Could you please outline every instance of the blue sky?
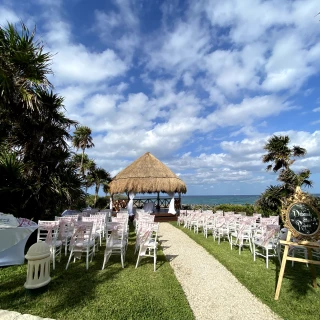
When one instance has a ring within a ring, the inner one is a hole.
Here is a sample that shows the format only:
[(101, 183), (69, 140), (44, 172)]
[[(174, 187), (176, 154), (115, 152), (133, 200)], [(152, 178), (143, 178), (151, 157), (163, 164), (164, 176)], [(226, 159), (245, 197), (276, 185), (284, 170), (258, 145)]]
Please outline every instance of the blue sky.
[(185, 181), (189, 195), (260, 194), (271, 184), (276, 184), (277, 175), (266, 171), (261, 159), (265, 142), (273, 134), (289, 135), (293, 145), (299, 145), (307, 149), (307, 156), (296, 161), (291, 169), (298, 170), (306, 168), (311, 169), (314, 186), (311, 192), (320, 194), (320, 133), (319, 129), (320, 119), (320, 42), (319, 1), (313, 0), (292, 1), (286, 0), (196, 0), (192, 1), (128, 0), (93, 1), (81, 0), (28, 0), (1, 0), (0, 5), (0, 24), (24, 22), (31, 29), (36, 25), (38, 38), (44, 42), (45, 50), (55, 53), (52, 65), (54, 74), (51, 78), (55, 91), (64, 97), (67, 116), (92, 129), (95, 148), (86, 152), (99, 165), (114, 175), (149, 150)]

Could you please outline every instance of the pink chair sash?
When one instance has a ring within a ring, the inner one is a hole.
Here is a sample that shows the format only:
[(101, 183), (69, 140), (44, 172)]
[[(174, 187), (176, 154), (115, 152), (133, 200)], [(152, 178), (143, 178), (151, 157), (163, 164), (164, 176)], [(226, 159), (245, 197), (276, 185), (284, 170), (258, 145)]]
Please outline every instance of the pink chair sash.
[(280, 230), (280, 226), (278, 225), (267, 225), (266, 228), (265, 232), (262, 237), (262, 246), (266, 246), (271, 238), (273, 238)]
[(52, 235), (54, 230), (57, 230), (58, 226), (55, 224), (44, 224), (42, 225), (41, 223), (41, 229), (48, 231), (45, 242), (49, 245), (53, 244), (52, 243)]

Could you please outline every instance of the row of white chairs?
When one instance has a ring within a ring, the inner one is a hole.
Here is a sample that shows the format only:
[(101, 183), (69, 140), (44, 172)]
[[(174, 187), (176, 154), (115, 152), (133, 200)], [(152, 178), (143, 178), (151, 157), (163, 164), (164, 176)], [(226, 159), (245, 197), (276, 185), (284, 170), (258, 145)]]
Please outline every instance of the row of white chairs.
[(62, 248), (64, 245), (70, 250), (70, 254), (66, 268), (68, 268), (71, 258), (74, 257), (74, 261), (77, 258), (81, 258), (82, 253), (86, 253), (86, 267), (88, 270), (89, 264), (89, 258), (92, 260), (95, 249), (95, 241), (92, 236), (93, 222), (73, 222), (72, 234), (71, 232), (71, 228), (65, 229), (66, 222), (54, 221), (46, 221), (40, 220), (38, 223), (38, 228), (37, 241), (44, 241), (50, 246), (51, 258), (53, 265), (53, 269), (55, 269), (55, 263), (56, 259), (60, 262)]
[(59, 217), (55, 217), (55, 221), (46, 221), (40, 220), (38, 223), (37, 241), (45, 241), (50, 247), (52, 264), (55, 270), (55, 262), (56, 260), (60, 261), (63, 247), (65, 255), (67, 255), (69, 249), (70, 255), (66, 268), (67, 270), (72, 257), (76, 260), (77, 258), (81, 258), (83, 252), (86, 254), (86, 267), (88, 270), (89, 264), (89, 258), (92, 261), (93, 256), (100, 246), (107, 233), (106, 230), (108, 222), (107, 213), (99, 213), (101, 212), (90, 215), (90, 217), (82, 217), (81, 221), (78, 220), (78, 215), (74, 215)]
[(243, 247), (247, 245), (253, 254), (255, 262), (257, 254), (263, 256), (266, 260), (266, 267), (268, 268), (269, 257), (276, 255), (278, 240), (278, 236), (280, 228), (279, 223), (279, 216), (265, 218), (261, 217), (261, 214), (255, 214), (252, 216), (246, 216), (244, 212), (239, 213), (218, 211), (217, 213), (196, 211), (194, 212), (182, 212), (178, 220), (178, 224), (190, 229), (197, 233), (202, 230), (205, 237), (208, 237), (209, 232), (211, 232), (214, 240), (218, 239), (218, 244), (220, 244), (221, 239), (227, 239), (231, 249), (236, 245), (239, 249), (239, 255)]
[[(54, 221), (38, 221), (38, 241), (44, 241), (50, 245), (51, 257), (54, 270), (56, 260), (60, 261), (63, 248), (66, 256), (69, 250), (69, 257), (66, 268), (67, 270), (72, 258), (75, 261), (85, 255), (86, 259), (86, 269), (89, 269), (89, 262), (91, 262), (101, 243), (102, 239), (106, 238), (106, 245), (103, 262), (102, 269), (104, 269), (109, 259), (113, 255), (120, 255), (122, 268), (124, 268), (126, 251), (127, 251), (129, 230), (128, 225), (128, 212), (119, 212), (116, 217), (112, 217), (110, 222), (106, 215), (96, 214), (89, 217), (82, 217), (82, 221), (78, 221), (78, 217), (75, 215), (60, 217), (56, 217)], [(140, 213), (136, 217), (135, 222), (136, 240), (135, 253), (138, 253), (136, 269), (143, 257), (153, 257), (154, 261), (154, 271), (156, 271), (159, 223), (154, 223), (154, 216)]]

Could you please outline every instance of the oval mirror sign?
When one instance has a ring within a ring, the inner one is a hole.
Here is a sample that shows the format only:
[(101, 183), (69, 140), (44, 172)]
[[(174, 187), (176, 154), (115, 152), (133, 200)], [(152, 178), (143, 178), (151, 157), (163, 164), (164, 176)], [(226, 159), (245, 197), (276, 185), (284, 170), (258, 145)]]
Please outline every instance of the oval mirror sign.
[(311, 235), (318, 231), (319, 225), (319, 220), (317, 212), (315, 212), (313, 208), (307, 204), (303, 203), (295, 203), (288, 209), (288, 216), (290, 223), (295, 230), (299, 233), (303, 235)]

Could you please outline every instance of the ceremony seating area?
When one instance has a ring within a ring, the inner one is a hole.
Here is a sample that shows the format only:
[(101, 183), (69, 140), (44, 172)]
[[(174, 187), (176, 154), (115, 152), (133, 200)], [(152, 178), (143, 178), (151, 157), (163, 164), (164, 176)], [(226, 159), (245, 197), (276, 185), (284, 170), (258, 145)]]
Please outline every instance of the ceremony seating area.
[[(1, 269), (1, 283), (5, 289), (0, 292), (0, 298), (4, 309), (39, 315), (59, 319), (72, 319), (75, 315), (89, 319), (99, 318), (100, 311), (110, 318), (119, 319), (135, 314), (137, 317), (159, 319), (163, 318), (188, 319), (193, 319), (184, 296), (171, 269), (162, 252), (162, 247), (166, 247), (166, 237), (162, 237), (158, 240), (158, 234), (155, 229), (154, 235), (161, 244), (157, 246), (157, 272), (154, 272), (150, 259), (144, 258), (140, 259), (137, 269), (137, 253), (140, 247), (136, 241), (136, 235), (140, 225), (152, 223), (147, 217), (137, 215), (137, 219), (134, 223), (136, 227), (131, 224), (125, 258), (125, 268), (121, 267), (121, 259), (119, 255), (111, 256), (103, 269), (104, 251), (105, 241), (89, 264), (89, 268), (86, 272), (86, 261), (80, 261), (74, 264), (70, 263), (69, 268), (65, 270), (69, 254), (66, 258), (62, 248), (61, 261), (57, 261), (55, 268), (52, 272), (52, 280), (49, 286), (51, 290), (41, 295), (26, 295), (23, 285), (26, 275), (26, 265)], [(192, 229), (183, 227), (184, 221), (178, 228), (185, 232), (192, 239), (205, 248), (207, 252), (224, 265), (255, 295), (274, 310), (285, 318), (290, 320), (297, 319), (302, 320), (306, 316), (310, 319), (315, 319), (314, 313), (319, 303), (309, 303), (319, 296), (316, 290), (312, 289), (308, 284), (310, 273), (306, 264), (298, 263), (287, 269), (287, 274), (282, 287), (281, 303), (274, 302), (273, 297), (279, 264), (278, 260), (274, 259), (267, 270), (264, 259), (257, 259), (254, 264), (249, 248), (243, 247), (239, 256), (238, 250), (230, 250), (230, 244), (226, 237), (221, 238), (220, 244), (213, 240), (212, 230), (208, 229), (208, 237), (204, 236), (203, 227), (199, 227), (198, 234)], [(293, 318), (288, 312), (293, 308), (302, 308), (304, 312), (297, 310)], [(125, 297), (125, 303), (118, 304), (119, 296)], [(279, 235), (282, 237), (286, 234), (281, 230)], [(171, 255), (168, 259), (175, 261), (175, 257)], [(299, 298), (303, 291), (303, 299)], [(15, 299), (10, 298), (15, 294)]]
[(276, 252), (280, 252), (279, 235), (280, 229), (279, 220), (279, 216), (274, 216), (267, 218), (261, 217), (261, 214), (254, 214), (251, 216), (246, 216), (245, 212), (239, 213), (218, 211), (214, 213), (209, 210), (205, 211), (197, 210), (194, 211), (182, 210), (177, 221), (177, 225), (183, 225), (183, 227), (198, 233), (202, 232), (206, 238), (211, 234), (214, 240), (219, 244), (223, 241), (228, 241), (230, 245), (231, 251), (234, 247), (238, 248), (239, 256), (246, 246), (253, 255), (254, 262), (257, 256), (265, 257), (267, 269), (269, 265), (269, 257), (281, 256)]
[[(66, 270), (68, 269), (71, 261), (75, 262), (85, 256), (86, 266), (87, 271), (91, 262), (101, 246), (105, 243), (104, 257), (102, 267), (102, 271), (106, 266), (111, 256), (116, 255), (120, 256), (122, 269), (125, 267), (125, 259), (129, 236), (129, 217), (127, 209), (121, 209), (114, 218), (111, 214), (109, 210), (102, 211), (92, 210), (86, 210), (86, 215), (81, 215), (77, 212), (72, 212), (72, 214), (65, 213), (62, 217), (55, 217), (55, 221), (39, 221), (37, 241), (44, 241), (50, 246), (52, 266), (53, 271), (56, 265), (56, 261), (60, 262), (62, 251), (65, 256), (69, 255)], [(157, 239), (159, 224), (154, 222), (155, 216), (147, 213), (143, 209), (137, 211), (134, 222), (135, 226), (136, 240), (135, 246), (137, 254), (136, 269), (143, 257), (152, 257), (154, 262), (154, 271), (156, 271), (157, 251), (158, 244)]]
[[(135, 319), (194, 319), (183, 291), (163, 253), (161, 247), (157, 245), (156, 260), (156, 272), (154, 272), (154, 258), (142, 256), (136, 269), (139, 250), (135, 252), (136, 242), (136, 232), (133, 224), (129, 222), (127, 238), (127, 246), (125, 254), (124, 268), (122, 268), (120, 255), (111, 255), (102, 270), (107, 239), (107, 235), (98, 251), (94, 255), (86, 271), (86, 255), (82, 252), (82, 258), (74, 263), (72, 258), (66, 271), (70, 251), (66, 257), (62, 246), (60, 263), (56, 258), (55, 270), (51, 269), (51, 281), (48, 286), (48, 290), (43, 290), (38, 294), (26, 291), (23, 285), (26, 281), (27, 269), (27, 262), (20, 266), (12, 266), (1, 269), (0, 276), (0, 293), (1, 309), (14, 310), (21, 313), (27, 313), (45, 318), (62, 319), (68, 320), (75, 319), (131, 319), (133, 314)], [(110, 237), (113, 230), (111, 226), (119, 223), (114, 220), (107, 224), (109, 230), (107, 233)]]

